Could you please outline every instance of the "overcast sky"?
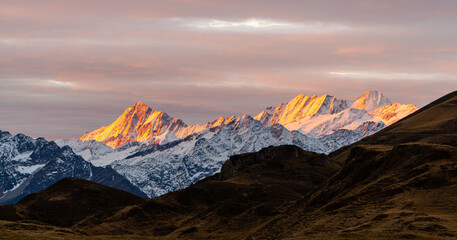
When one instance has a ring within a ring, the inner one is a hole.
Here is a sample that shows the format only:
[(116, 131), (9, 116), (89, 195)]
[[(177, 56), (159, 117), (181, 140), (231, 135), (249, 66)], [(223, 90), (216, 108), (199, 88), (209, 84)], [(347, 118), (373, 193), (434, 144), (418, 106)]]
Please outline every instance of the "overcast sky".
[(394, 102), (413, 103), (419, 107), (457, 88), (457, 1), (453, 0), (306, 0), (229, 0), (225, 1), (209, 0), (125, 0), (58, 0), (52, 1), (30, 0), (1, 0), (0, 5), (0, 129), (49, 139), (79, 137), (85, 132), (111, 123), (128, 107), (139, 100), (174, 117), (182, 118), (188, 124), (209, 122), (221, 115), (257, 114), (266, 107), (286, 102), (298, 94), (313, 95), (329, 94), (344, 99), (354, 99), (367, 90), (379, 90)]

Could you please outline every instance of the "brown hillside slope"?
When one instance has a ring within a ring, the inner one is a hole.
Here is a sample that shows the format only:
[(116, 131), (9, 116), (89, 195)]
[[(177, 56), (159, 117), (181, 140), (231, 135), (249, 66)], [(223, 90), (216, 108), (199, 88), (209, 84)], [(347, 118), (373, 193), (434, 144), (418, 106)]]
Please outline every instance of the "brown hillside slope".
[(127, 206), (139, 204), (147, 200), (135, 195), (86, 180), (77, 178), (66, 178), (61, 180), (44, 190), (27, 196), (14, 205), (0, 205), (0, 213), (1, 219), (10, 220), (32, 220), (61, 227), (70, 227), (89, 217), (94, 217), (102, 220), (103, 218), (112, 214)]

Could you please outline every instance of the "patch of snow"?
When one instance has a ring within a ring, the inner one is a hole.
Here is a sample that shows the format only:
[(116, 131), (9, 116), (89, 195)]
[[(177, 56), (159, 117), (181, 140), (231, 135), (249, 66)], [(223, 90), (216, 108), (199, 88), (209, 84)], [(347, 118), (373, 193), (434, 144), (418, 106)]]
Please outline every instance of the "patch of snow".
[(27, 151), (29, 152), (24, 152), (17, 155), (10, 160), (14, 161), (25, 162), (29, 160), (30, 159), (30, 155), (34, 152), (32, 151)]
[(40, 169), (47, 164), (36, 164), (38, 165), (24, 166), (17, 166), (16, 169), (19, 173), (24, 174), (31, 174)]

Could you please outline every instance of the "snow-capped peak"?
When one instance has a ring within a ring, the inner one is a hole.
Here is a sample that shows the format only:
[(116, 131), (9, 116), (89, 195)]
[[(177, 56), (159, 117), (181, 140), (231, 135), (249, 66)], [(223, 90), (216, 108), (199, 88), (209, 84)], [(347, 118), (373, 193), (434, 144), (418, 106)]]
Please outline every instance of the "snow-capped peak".
[(376, 91), (368, 91), (363, 94), (363, 95), (356, 99), (356, 100), (351, 107), (354, 108), (369, 111), (373, 110), (380, 107), (385, 106), (392, 105), (391, 101), (387, 98), (380, 92)]
[(285, 125), (302, 120), (304, 118), (324, 114), (333, 114), (341, 111), (347, 108), (352, 103), (349, 101), (336, 99), (335, 97), (325, 94), (319, 97), (315, 95), (309, 97), (300, 93), (286, 104), (282, 104), (276, 107), (271, 107), (266, 109), (261, 113), (253, 118), (260, 121), (265, 125), (272, 125), (276, 123), (283, 125)]
[(315, 95), (309, 97), (302, 94), (298, 95), (291, 100), (287, 104), (283, 103), (276, 107), (268, 107), (254, 118), (259, 121), (265, 126), (270, 126), (274, 124), (281, 124), (289, 130), (296, 130), (313, 137), (317, 137), (330, 134), (341, 129), (347, 129), (352, 130), (357, 128), (366, 122), (381, 122), (388, 126), (418, 109), (412, 105), (393, 104), (381, 93), (377, 91), (368, 91), (354, 101), (337, 99), (335, 97), (325, 94), (319, 97)]
[(131, 109), (150, 109), (150, 107), (146, 104), (140, 101), (138, 101), (133, 105), (128, 108)]
[(205, 128), (217, 127), (218, 126), (225, 125), (231, 122), (235, 119), (235, 116), (233, 114), (231, 117), (227, 117), (221, 116), (216, 120), (212, 122), (207, 123), (205, 126)]
[(152, 109), (147, 105), (139, 101), (138, 102), (126, 109), (120, 117), (109, 126), (105, 126), (92, 132), (88, 132), (83, 135), (79, 139), (83, 141), (95, 140), (103, 143), (113, 148), (120, 146), (127, 142), (134, 141), (146, 141), (163, 134), (167, 132), (178, 132), (181, 127), (186, 127), (186, 124), (180, 119), (173, 118), (164, 112), (162, 111), (156, 111)]

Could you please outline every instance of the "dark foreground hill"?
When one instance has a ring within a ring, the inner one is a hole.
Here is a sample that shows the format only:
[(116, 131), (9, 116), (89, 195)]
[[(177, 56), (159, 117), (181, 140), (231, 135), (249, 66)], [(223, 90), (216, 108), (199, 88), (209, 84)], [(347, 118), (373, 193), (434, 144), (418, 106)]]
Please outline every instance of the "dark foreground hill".
[[(121, 234), (154, 236), (168, 238), (217, 239), (441, 239), (457, 239), (457, 91), (432, 103), (403, 120), (361, 141), (332, 153), (328, 156), (307, 152), (292, 146), (269, 147), (256, 153), (234, 156), (224, 164), (220, 174), (210, 177), (187, 188), (152, 200), (144, 200), (119, 191), (117, 199), (107, 205), (111, 198), (97, 196), (111, 196), (113, 189), (96, 187), (87, 189), (88, 183), (72, 179), (61, 182), (44, 191), (25, 198), (16, 205), (0, 207), (1, 230), (14, 233), (28, 227), (38, 229), (27, 231), (35, 233), (44, 229), (74, 237), (83, 234), (95, 235), (104, 234), (117, 235)], [(58, 214), (46, 209), (54, 203), (58, 203), (61, 209), (65, 207), (79, 209), (78, 214)], [(96, 197), (78, 197), (67, 203), (64, 196), (70, 196), (77, 191), (83, 191), (76, 196), (92, 195)]]

